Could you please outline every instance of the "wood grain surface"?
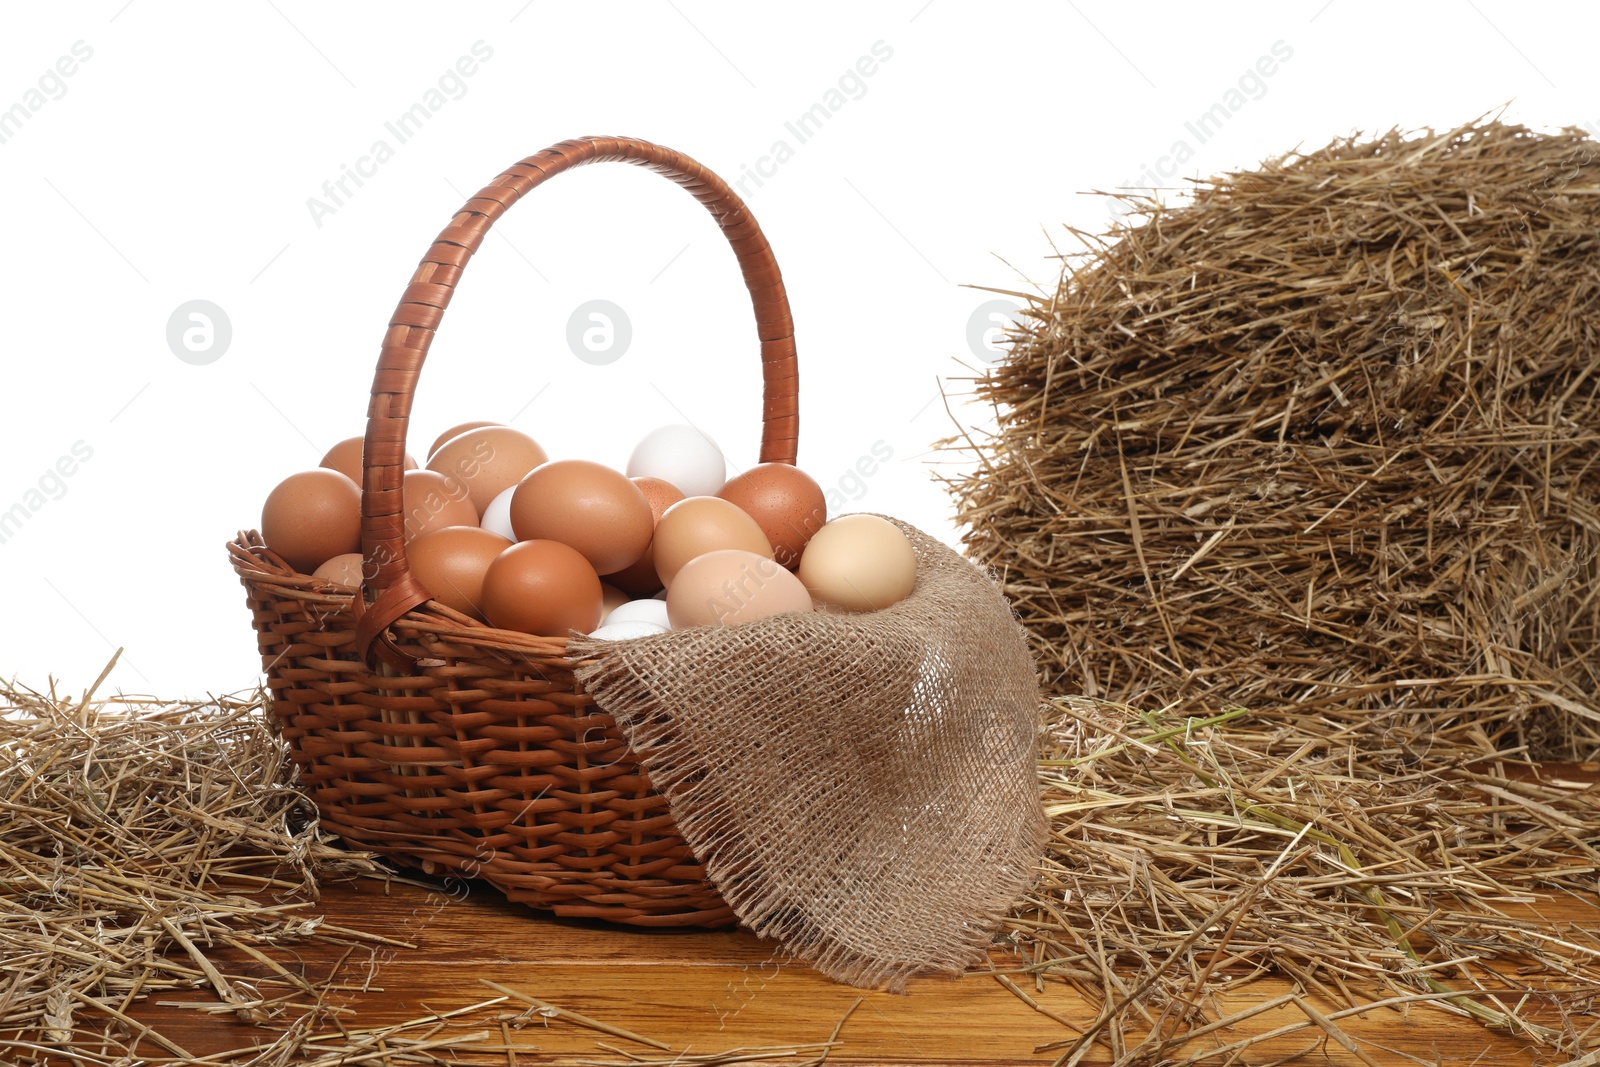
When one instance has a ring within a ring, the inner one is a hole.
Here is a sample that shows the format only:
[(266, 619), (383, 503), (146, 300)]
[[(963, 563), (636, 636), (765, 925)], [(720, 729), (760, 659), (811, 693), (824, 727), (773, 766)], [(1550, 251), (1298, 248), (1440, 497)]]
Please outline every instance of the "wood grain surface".
[[(522, 1065), (627, 1061), (598, 1042), (664, 1063), (676, 1055), (826, 1041), (849, 1012), (829, 1064), (1050, 1065), (1075, 1031), (1027, 1004), (992, 973), (914, 980), (906, 996), (860, 991), (833, 983), (744, 931), (650, 931), (556, 918), (507, 902), (490, 888), (459, 889), (363, 880), (326, 888), (318, 911), (323, 922), (383, 937), (350, 951), (329, 946), (298, 950), (301, 962), (291, 967), (315, 981), (331, 975), (348, 988), (334, 995), (349, 1028), (380, 1026), (470, 1005), (497, 995), (488, 980), (671, 1047), (668, 1051), (590, 1030), (565, 1019), (536, 1016), (520, 1027), (499, 1029), (472, 1055), (442, 1054), (440, 1062)], [(1528, 1064), (1550, 1061), (1520, 1037), (1490, 1032), (1469, 1019), (1430, 1005), (1406, 1005), (1338, 1019), (1337, 1024), (1360, 1048), (1352, 1052), (1313, 1027), (1253, 1047), (1237, 1064)], [(216, 999), (208, 990), (130, 1005), (129, 1014), (156, 1027), (200, 1057), (271, 1039), (271, 1032), (197, 1007)], [(1554, 896), (1509, 907), (1558, 931), (1573, 924), (1600, 925), (1600, 897)], [(1194, 1042), (1183, 1056), (1308, 1019), (1302, 1009), (1288, 1003)], [(1016, 980), (1042, 1009), (1069, 1023), (1088, 1023), (1096, 1010), (1058, 981), (1039, 991), (1027, 975)], [(1236, 988), (1210, 1005), (1228, 1014), (1292, 991), (1281, 979), (1241, 977)], [(264, 966), (224, 947), (215, 953), (227, 973), (270, 975)], [(1600, 782), (1600, 767), (1568, 767), (1562, 773)], [(1346, 1006), (1308, 995), (1312, 1009), (1330, 1015)], [(1084, 1064), (1110, 1064), (1114, 1051), (1101, 1047), (1083, 1059)], [(466, 1019), (487, 1019), (525, 1006), (508, 1003)], [(1002, 972), (1017, 962), (996, 950), (991, 967)], [(770, 1063), (801, 1062), (809, 1055), (770, 1057)]]

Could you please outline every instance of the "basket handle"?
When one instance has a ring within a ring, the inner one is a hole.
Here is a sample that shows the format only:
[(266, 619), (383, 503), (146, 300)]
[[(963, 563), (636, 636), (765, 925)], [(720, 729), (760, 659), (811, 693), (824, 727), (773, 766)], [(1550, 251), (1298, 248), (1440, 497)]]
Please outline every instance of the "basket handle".
[(652, 143), (625, 137), (586, 137), (561, 142), (511, 166), (465, 204), (436, 239), (416, 269), (393, 314), (382, 345), (372, 389), (364, 448), (361, 531), (366, 575), (363, 595), (354, 597), (357, 652), (373, 668), (375, 655), (408, 674), (414, 667), (412, 659), (395, 646), (386, 629), (402, 615), (431, 597), (410, 572), (405, 548), (402, 482), (404, 447), (416, 382), (437, 328), (465, 266), (495, 221), (527, 192), (565, 170), (595, 162), (617, 161), (642, 166), (665, 175), (688, 191), (712, 214), (737, 256), (753, 306), (761, 349), (764, 401), (760, 461), (795, 463), (798, 431), (798, 382), (792, 318), (779, 269), (766, 238), (741, 198), (716, 175), (692, 158)]

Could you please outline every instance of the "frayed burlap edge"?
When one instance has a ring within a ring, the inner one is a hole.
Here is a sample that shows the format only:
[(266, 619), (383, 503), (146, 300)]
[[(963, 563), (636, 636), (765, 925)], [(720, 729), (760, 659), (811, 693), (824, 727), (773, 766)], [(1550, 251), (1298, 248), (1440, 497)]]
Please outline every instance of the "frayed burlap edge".
[(866, 614), (820, 612), (782, 615), (735, 627), (687, 629), (621, 643), (572, 639), (577, 678), (619, 724), (654, 784), (667, 798), (677, 827), (742, 923), (832, 978), (853, 985), (903, 991), (908, 977), (925, 972), (955, 973), (982, 961), (1003, 914), (1033, 883), (1046, 832), (1035, 773), (1039, 702), (1036, 673), (1023, 630), (990, 576), (952, 550), (905, 523), (890, 519), (906, 533), (918, 555), (918, 587), (901, 603)]

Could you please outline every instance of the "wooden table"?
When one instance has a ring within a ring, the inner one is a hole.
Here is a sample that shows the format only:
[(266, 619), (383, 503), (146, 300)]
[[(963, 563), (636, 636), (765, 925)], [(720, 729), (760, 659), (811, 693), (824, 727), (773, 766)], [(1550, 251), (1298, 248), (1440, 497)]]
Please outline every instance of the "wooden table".
[[(649, 931), (554, 918), (505, 901), (493, 889), (477, 888), (459, 902), (443, 890), (362, 880), (326, 889), (321, 911), (326, 922), (385, 937), (346, 954), (333, 978), (349, 987), (329, 999), (351, 1010), (341, 1018), (345, 1027), (377, 1027), (477, 1003), (498, 994), (484, 979), (691, 1054), (717, 1053), (742, 1046), (800, 1045), (827, 1040), (847, 1014), (829, 1064), (1051, 1064), (1060, 1052), (1034, 1050), (1076, 1034), (1028, 1005), (990, 973), (916, 979), (905, 996), (851, 989), (830, 982), (744, 931)], [(1340, 1019), (1338, 1026), (1361, 1042), (1365, 1060), (1311, 1029), (1252, 1048), (1241, 1064), (1265, 1064), (1284, 1057), (1294, 1064), (1534, 1064), (1529, 1044), (1424, 1004)], [(518, 1047), (442, 1061), (521, 1065), (623, 1060), (596, 1041), (664, 1062), (669, 1053), (555, 1018), (495, 1032), (489, 1045)], [(146, 1002), (130, 1011), (200, 1057), (270, 1039), (271, 1034), (233, 1018)], [(1024, 975), (1017, 980), (1042, 1009), (1077, 1024), (1090, 1021), (1095, 1009), (1056, 981), (1040, 993)], [(1219, 1045), (1307, 1019), (1296, 1007), (1282, 1006), (1207, 1039)], [(1600, 899), (1547, 901), (1534, 909), (1553, 922), (1600, 923)], [(1217, 1003), (1230, 1014), (1290, 991), (1287, 982), (1259, 978)], [(327, 977), (337, 960), (331, 946), (299, 951), (311, 981)], [(217, 954), (229, 973), (251, 973), (251, 962), (224, 949)], [(526, 1007), (509, 1003), (461, 1019), (471, 1023)], [(215, 1001), (214, 992), (204, 991), (165, 1000)], [(1108, 1049), (1094, 1049), (1084, 1064), (1110, 1063)], [(1013, 962), (997, 951), (991, 964), (1002, 972)], [(1342, 1007), (1307, 997), (1324, 1014)]]
[[(989, 974), (913, 980), (907, 996), (859, 991), (834, 984), (743, 931), (643, 931), (549, 918), (479, 890), (459, 903), (445, 893), (401, 884), (390, 888), (366, 880), (330, 889), (324, 897), (326, 921), (409, 942), (416, 948), (378, 944), (350, 955), (338, 973), (344, 983), (372, 982), (372, 992), (344, 994), (339, 1000), (356, 1011), (344, 1021), (350, 1028), (389, 1024), (482, 1001), (496, 992), (480, 983), (485, 978), (690, 1053), (825, 1041), (859, 996), (863, 1001), (847, 1020), (829, 1064), (918, 1064), (1049, 1065), (1059, 1052), (1035, 1053), (1037, 1045), (1075, 1036), (1072, 1031), (1031, 1009)], [(1338, 1023), (1378, 1062), (1504, 1065), (1536, 1062), (1523, 1041), (1489, 1032), (1474, 1022), (1425, 1006), (1404, 1011), (1383, 1009)], [(518, 1065), (571, 1062), (576, 1058), (622, 1059), (597, 1047), (597, 1039), (646, 1057), (667, 1057), (658, 1050), (556, 1019), (512, 1032)], [(134, 1013), (200, 1056), (247, 1045), (266, 1035), (229, 1017), (218, 1019), (147, 1004)], [(1309, 1051), (1290, 1063), (1356, 1065), (1364, 1061), (1310, 1030), (1254, 1048), (1244, 1063), (1264, 1063), (1302, 1048)], [(1070, 1021), (1088, 1021), (1094, 1011), (1074, 994), (1053, 983), (1036, 1001)], [(1237, 1032), (1219, 1034), (1219, 1045), (1306, 1018), (1290, 1006), (1257, 1016)], [(1288, 991), (1286, 982), (1261, 980), (1235, 992), (1221, 1007), (1235, 1011)], [(1550, 918), (1600, 922), (1600, 902), (1564, 901), (1548, 906)], [(329, 960), (310, 958), (311, 971), (326, 973)], [(473, 1062), (510, 1064), (502, 1053)], [(1084, 1063), (1110, 1062), (1101, 1049)]]
[[(1029, 1006), (991, 974), (914, 980), (905, 996), (860, 991), (834, 984), (743, 931), (648, 931), (554, 918), (506, 901), (491, 889), (477, 888), (459, 901), (440, 888), (364, 880), (326, 888), (322, 903), (323, 921), (387, 938), (352, 951), (337, 968), (337, 981), (371, 990), (336, 993), (348, 1028), (390, 1024), (475, 1003), (496, 995), (485, 979), (668, 1045), (677, 1053), (702, 1054), (742, 1047), (825, 1042), (857, 1001), (827, 1062), (841, 1064), (1051, 1064), (1060, 1053), (1035, 1048), (1076, 1036), (1072, 1030)], [(1337, 1024), (1361, 1043), (1363, 1058), (1309, 1029), (1254, 1048), (1239, 1063), (1337, 1064), (1518, 1064), (1542, 1062), (1522, 1039), (1489, 1032), (1475, 1022), (1426, 1005), (1376, 1011)], [(596, 1045), (599, 1040), (642, 1057), (671, 1059), (666, 1052), (553, 1017), (497, 1032), (489, 1044), (519, 1046), (446, 1061), (519, 1065), (624, 1060)], [(145, 1002), (130, 1011), (199, 1055), (244, 1047), (268, 1035), (234, 1018)], [(1600, 898), (1561, 896), (1529, 908), (1551, 922), (1600, 924)], [(1071, 1022), (1088, 1022), (1094, 1009), (1057, 982), (1041, 993), (1021, 979), (1040, 1007)], [(1241, 1028), (1212, 1035), (1217, 1045), (1307, 1019), (1301, 1011), (1289, 1005), (1257, 1016)], [(1285, 982), (1262, 978), (1234, 990), (1217, 1007), (1232, 1012), (1290, 991)], [(337, 958), (334, 946), (302, 952), (308, 976), (325, 977)], [(231, 973), (249, 973), (251, 961), (220, 951)], [(1109, 1050), (1096, 1049), (1083, 1063), (1108, 1064)], [(991, 964), (1002, 971), (1011, 961), (997, 951)], [(514, 1003), (480, 1013), (483, 1017), (524, 1006)], [(1600, 781), (1600, 772), (1563, 770)], [(1339, 1007), (1307, 998), (1321, 1012)], [(193, 1001), (216, 1000), (207, 992), (196, 992)]]

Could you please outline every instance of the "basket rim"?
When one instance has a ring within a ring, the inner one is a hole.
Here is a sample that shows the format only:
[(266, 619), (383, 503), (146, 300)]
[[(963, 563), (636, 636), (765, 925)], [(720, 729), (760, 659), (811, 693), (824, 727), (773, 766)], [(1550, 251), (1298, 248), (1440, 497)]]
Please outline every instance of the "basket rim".
[[(413, 607), (392, 623), (451, 643), (469, 645), (528, 659), (536, 659), (569, 669), (586, 660), (566, 655), (570, 638), (528, 634), (520, 631), (499, 629), (457, 611), (431, 598)], [(354, 611), (361, 590), (297, 571), (268, 547), (257, 529), (241, 530), (227, 545), (235, 572), (243, 582), (265, 582), (313, 606)]]

